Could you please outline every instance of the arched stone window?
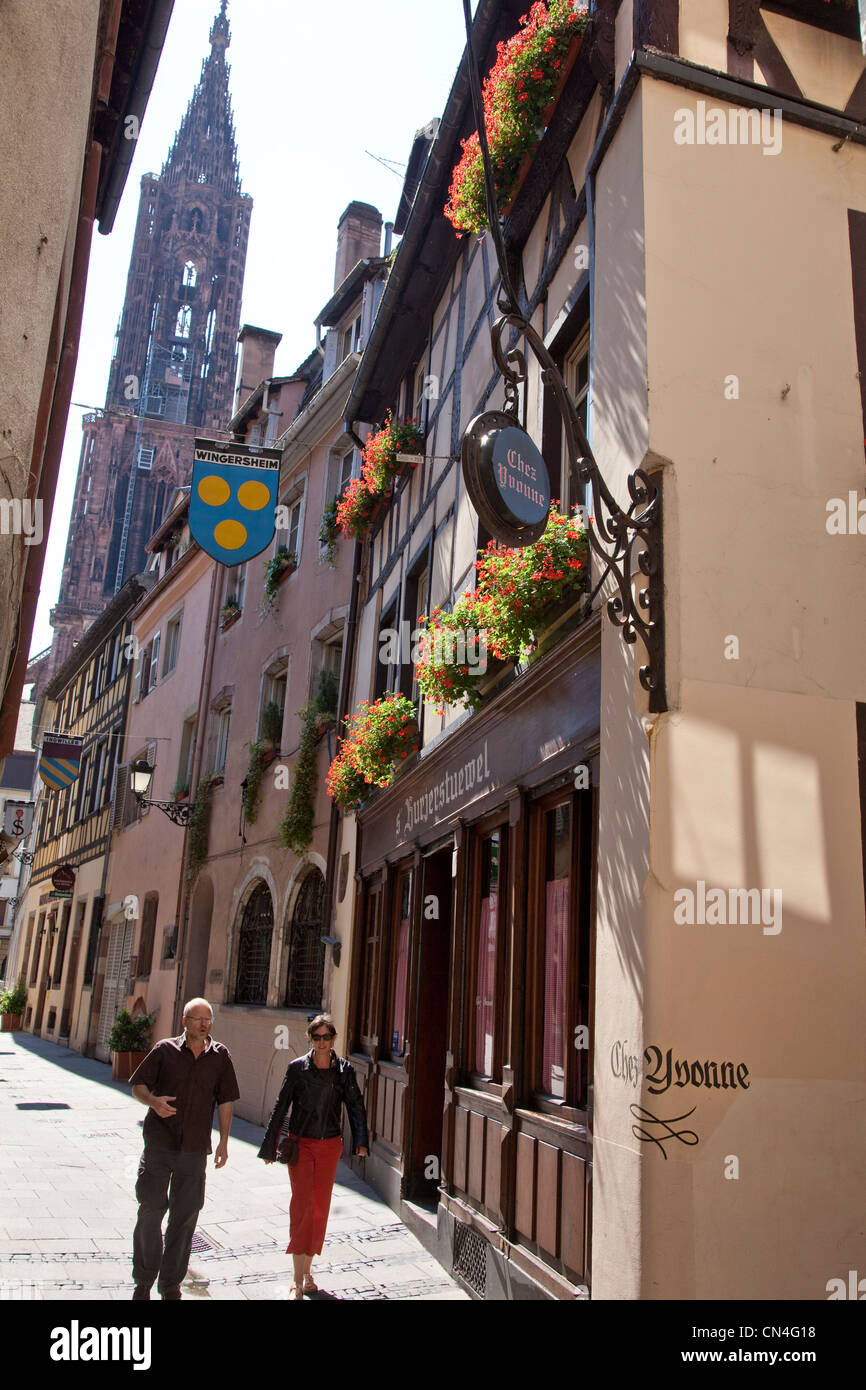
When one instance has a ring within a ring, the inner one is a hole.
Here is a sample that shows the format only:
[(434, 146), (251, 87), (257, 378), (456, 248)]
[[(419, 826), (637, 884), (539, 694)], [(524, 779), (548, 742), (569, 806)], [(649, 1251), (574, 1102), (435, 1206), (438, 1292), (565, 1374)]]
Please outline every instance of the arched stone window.
[(249, 898), (244, 909), (239, 936), (235, 1002), (249, 1004), (266, 1004), (273, 924), (273, 907), (270, 893), (266, 884), (259, 883)]
[(324, 960), (324, 944), (321, 939), (324, 929), (324, 896), (325, 884), (323, 876), (317, 868), (312, 868), (304, 879), (296, 900), (291, 923), (289, 942), (289, 954), (285, 1003), (287, 1007), (320, 1009), (322, 1000)]
[(184, 265), (182, 282), (184, 286), (194, 287), (197, 282), (197, 270), (194, 262), (188, 260)]
[(190, 305), (186, 304), (179, 307), (176, 321), (175, 336), (181, 338), (188, 338), (190, 334), (191, 320), (191, 315), (192, 311)]

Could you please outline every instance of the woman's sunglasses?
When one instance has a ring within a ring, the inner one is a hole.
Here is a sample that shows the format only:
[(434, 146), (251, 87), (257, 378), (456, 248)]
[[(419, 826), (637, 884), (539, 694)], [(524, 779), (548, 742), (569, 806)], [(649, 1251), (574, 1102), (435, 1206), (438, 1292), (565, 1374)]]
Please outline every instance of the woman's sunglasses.
[(310, 1035), (312, 1040), (318, 1041), (321, 1040), (331, 1040), (336, 1036), (336, 1032), (329, 1032)]

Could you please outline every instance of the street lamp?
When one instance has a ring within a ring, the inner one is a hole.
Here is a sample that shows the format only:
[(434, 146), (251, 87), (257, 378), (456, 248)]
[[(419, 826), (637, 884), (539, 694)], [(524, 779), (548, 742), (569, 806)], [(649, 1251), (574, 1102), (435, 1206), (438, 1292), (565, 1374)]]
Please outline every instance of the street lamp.
[(150, 786), (154, 770), (144, 758), (131, 763), (129, 770), (130, 788), (138, 803), (143, 808), (155, 807), (163, 812), (174, 823), (185, 828), (188, 825), (193, 805), (188, 802), (163, 801), (150, 799), (146, 794)]

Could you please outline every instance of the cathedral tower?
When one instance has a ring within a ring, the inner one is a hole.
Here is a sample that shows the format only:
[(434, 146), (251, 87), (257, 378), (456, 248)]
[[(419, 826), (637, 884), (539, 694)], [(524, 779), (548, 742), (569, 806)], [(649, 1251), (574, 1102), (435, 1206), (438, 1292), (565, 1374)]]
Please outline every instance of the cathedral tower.
[[(229, 88), (227, 0), (221, 0), (198, 82), (160, 174), (144, 174), (125, 296), (110, 369), (104, 409), (85, 415), (79, 469), (58, 603), (50, 615), (55, 634), (51, 656), (43, 665), (55, 670), (84, 631), (129, 576), (144, 569), (146, 542), (159, 523), (174, 488), (190, 481), (195, 433), (225, 430), (232, 413), (241, 302), (252, 200), (241, 188)], [(50, 673), (39, 669), (40, 688)]]

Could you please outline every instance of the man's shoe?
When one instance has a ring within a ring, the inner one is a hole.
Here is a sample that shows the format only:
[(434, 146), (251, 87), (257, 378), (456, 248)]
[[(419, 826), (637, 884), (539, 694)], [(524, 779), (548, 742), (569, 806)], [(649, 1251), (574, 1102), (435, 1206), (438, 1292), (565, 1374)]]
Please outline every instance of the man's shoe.
[(182, 1296), (180, 1288), (165, 1290), (160, 1294), (163, 1301), (181, 1300)]
[(150, 1287), (145, 1285), (135, 1285), (131, 1301), (150, 1301)]

